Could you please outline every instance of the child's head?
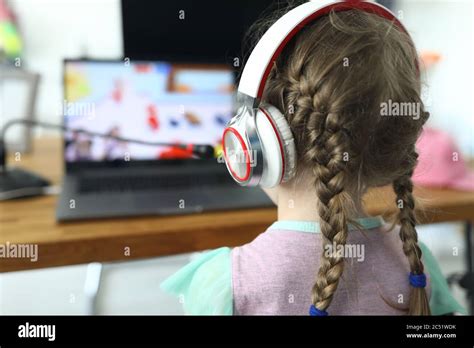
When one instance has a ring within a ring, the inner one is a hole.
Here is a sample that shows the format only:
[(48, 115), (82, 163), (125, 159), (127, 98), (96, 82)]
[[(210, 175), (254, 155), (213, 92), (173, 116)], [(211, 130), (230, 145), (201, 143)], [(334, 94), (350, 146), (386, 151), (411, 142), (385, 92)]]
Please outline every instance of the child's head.
[[(391, 184), (396, 192), (399, 209), (400, 238), (412, 272), (416, 274), (423, 274), (423, 266), (420, 260), (421, 252), (417, 244), (411, 176), (417, 160), (415, 143), (428, 116), (424, 109), (420, 96), (420, 81), (417, 60), (417, 54), (410, 37), (391, 22), (376, 15), (356, 10), (349, 10), (324, 16), (298, 34), (285, 49), (277, 61), (266, 84), (263, 100), (279, 108), (287, 119), (294, 136), (298, 155), (298, 172), (311, 173), (316, 190), (321, 230), (325, 243), (345, 244), (347, 236), (347, 225), (355, 216), (350, 212), (354, 200), (360, 198), (367, 188)], [(343, 271), (344, 259), (337, 255), (329, 257), (323, 256), (313, 291), (313, 304), (320, 309), (326, 309), (330, 304)], [(423, 288), (413, 288), (410, 298), (409, 314), (429, 314), (426, 292)], [(261, 32), (270, 22), (257, 23), (257, 31)]]

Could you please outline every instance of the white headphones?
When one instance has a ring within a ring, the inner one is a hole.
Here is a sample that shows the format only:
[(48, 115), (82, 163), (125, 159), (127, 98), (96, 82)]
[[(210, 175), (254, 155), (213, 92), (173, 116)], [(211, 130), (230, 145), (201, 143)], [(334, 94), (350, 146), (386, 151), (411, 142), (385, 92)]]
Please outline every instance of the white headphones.
[(338, 12), (353, 9), (357, 9), (367, 12), (373, 13), (392, 21), (405, 32), (405, 28), (389, 10), (382, 6), (372, 2), (352, 0), (335, 2), (330, 0), (317, 0), (302, 4), (285, 14), (268, 29), (253, 50), (245, 66), (239, 83), (237, 99), (240, 106), (236, 115), (232, 118), (224, 131), (222, 140), (224, 157), (228, 170), (236, 182), (243, 186), (252, 186), (273, 187), (292, 178), (296, 168), (296, 152), (294, 140), (289, 126), (283, 114), (274, 106), (260, 103), (266, 81), (274, 63), (288, 42), (304, 27), (333, 10)]

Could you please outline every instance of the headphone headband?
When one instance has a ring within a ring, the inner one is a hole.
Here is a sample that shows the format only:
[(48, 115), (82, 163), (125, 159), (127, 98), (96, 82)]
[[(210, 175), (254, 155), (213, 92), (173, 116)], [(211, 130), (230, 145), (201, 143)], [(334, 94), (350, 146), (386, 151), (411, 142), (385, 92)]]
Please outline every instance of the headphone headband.
[(354, 9), (358, 9), (366, 12), (373, 13), (392, 21), (402, 30), (408, 32), (394, 14), (384, 7), (373, 2), (355, 0), (341, 1), (335, 2), (331, 0), (315, 0), (303, 4), (291, 10), (275, 22), (262, 37), (253, 50), (246, 63), (239, 83), (238, 92), (243, 102), (253, 109), (259, 105), (268, 76), (274, 63), (290, 40), (302, 29), (310, 23), (334, 10), (338, 12)]

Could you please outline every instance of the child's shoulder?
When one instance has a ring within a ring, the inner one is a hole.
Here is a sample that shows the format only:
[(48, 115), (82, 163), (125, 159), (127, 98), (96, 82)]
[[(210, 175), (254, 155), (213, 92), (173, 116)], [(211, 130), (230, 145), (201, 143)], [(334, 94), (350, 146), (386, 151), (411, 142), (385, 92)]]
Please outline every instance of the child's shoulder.
[(231, 249), (227, 247), (223, 247), (211, 251), (203, 252), (188, 264), (166, 279), (161, 285), (161, 289), (168, 293), (178, 296), (180, 301), (183, 305), (186, 314), (215, 315), (232, 315), (232, 309), (231, 262)]
[(165, 292), (177, 296), (182, 304), (186, 314), (195, 314), (204, 315), (208, 314), (219, 315), (233, 315), (233, 285), (232, 274), (236, 264), (240, 264), (239, 260), (244, 259), (251, 262), (252, 255), (262, 255), (260, 251), (267, 245), (273, 237), (269, 236), (267, 230), (257, 236), (254, 240), (244, 245), (232, 248), (224, 247), (207, 251), (201, 253), (186, 265), (170, 276), (161, 283), (160, 288)]

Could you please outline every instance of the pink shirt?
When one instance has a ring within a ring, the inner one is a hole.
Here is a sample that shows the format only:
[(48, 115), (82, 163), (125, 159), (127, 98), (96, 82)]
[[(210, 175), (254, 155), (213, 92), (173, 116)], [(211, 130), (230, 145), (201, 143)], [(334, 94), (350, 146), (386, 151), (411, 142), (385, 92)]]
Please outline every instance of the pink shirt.
[[(273, 315), (277, 314), (294, 315), (307, 315), (311, 304), (311, 289), (314, 283), (323, 251), (321, 234), (314, 223), (304, 223), (292, 224), (277, 222), (250, 243), (232, 250), (232, 275), (234, 306), (234, 314), (250, 315), (254, 314)], [(363, 231), (353, 230), (349, 231), (345, 256), (345, 268), (332, 302), (328, 309), (329, 315), (397, 315), (406, 314), (410, 288), (408, 277), (410, 271), (407, 258), (403, 253), (398, 227), (391, 231), (378, 218), (364, 219), (367, 227), (373, 227)]]

